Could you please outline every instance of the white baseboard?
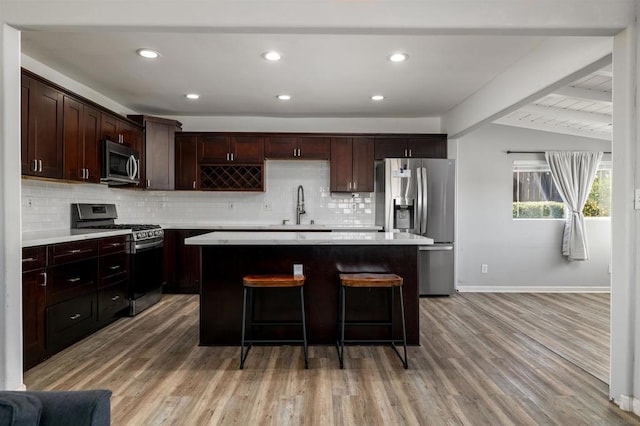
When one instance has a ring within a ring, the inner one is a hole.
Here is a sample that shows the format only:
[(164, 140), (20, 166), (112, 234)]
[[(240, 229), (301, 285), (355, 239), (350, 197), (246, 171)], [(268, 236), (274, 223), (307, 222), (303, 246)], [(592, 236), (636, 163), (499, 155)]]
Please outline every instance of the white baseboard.
[(610, 293), (612, 289), (608, 286), (530, 286), (457, 286), (456, 289), (459, 292), (480, 292), (503, 293)]
[(613, 402), (617, 404), (619, 408), (625, 411), (632, 412), (640, 417), (640, 399), (627, 395), (622, 395), (617, 399), (613, 398)]

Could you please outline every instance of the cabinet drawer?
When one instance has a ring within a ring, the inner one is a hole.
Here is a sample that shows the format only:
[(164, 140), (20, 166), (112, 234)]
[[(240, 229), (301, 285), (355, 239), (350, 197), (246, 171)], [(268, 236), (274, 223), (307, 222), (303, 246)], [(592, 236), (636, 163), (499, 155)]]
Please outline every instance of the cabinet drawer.
[(49, 258), (52, 265), (60, 264), (85, 259), (91, 257), (97, 256), (98, 252), (98, 240), (85, 240), (81, 241), (57, 244), (49, 246)]
[(96, 258), (86, 261), (72, 263), (49, 268), (49, 282), (47, 292), (47, 305), (51, 305), (85, 293), (96, 290), (97, 286), (98, 263)]
[(57, 304), (46, 309), (47, 351), (56, 350), (71, 344), (95, 330), (97, 328), (96, 293), (94, 293), (82, 296)]
[(106, 256), (100, 258), (100, 287), (105, 287), (113, 284), (119, 281), (128, 280), (128, 260), (129, 258), (127, 253), (117, 253)]
[(100, 323), (109, 322), (122, 316), (127, 314), (127, 310), (129, 306), (129, 302), (126, 289), (127, 281), (123, 281), (111, 286), (98, 290), (98, 319)]
[(118, 236), (103, 238), (99, 240), (99, 255), (105, 255), (114, 253), (125, 252), (127, 247), (126, 245), (127, 241), (127, 235), (121, 235), (123, 236)]
[(39, 246), (35, 247), (22, 248), (22, 270), (27, 271), (45, 267), (46, 265), (46, 246)]

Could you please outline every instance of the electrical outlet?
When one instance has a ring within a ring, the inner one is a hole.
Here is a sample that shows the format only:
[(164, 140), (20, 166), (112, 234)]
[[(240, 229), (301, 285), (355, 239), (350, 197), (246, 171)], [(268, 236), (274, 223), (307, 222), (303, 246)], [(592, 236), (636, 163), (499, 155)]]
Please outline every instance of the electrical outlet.
[(31, 209), (33, 206), (33, 199), (31, 197), (27, 197), (26, 199), (25, 206), (27, 209)]
[(270, 202), (264, 202), (263, 205), (263, 210), (266, 211), (270, 211), (272, 210), (272, 206)]
[(235, 207), (233, 202), (229, 202), (228, 204), (228, 208), (229, 210), (233, 210), (234, 208)]
[(481, 273), (486, 274), (488, 273), (488, 264), (482, 264), (481, 267)]
[(296, 276), (300, 276), (304, 275), (303, 270), (303, 265), (301, 264), (294, 264), (293, 267), (293, 275)]

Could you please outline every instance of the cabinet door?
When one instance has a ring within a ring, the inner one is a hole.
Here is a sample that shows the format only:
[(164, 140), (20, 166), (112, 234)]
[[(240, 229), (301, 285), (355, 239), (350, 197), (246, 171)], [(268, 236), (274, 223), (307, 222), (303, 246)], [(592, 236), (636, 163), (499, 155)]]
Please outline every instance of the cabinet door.
[(84, 154), (83, 143), (83, 130), (82, 126), (83, 112), (83, 106), (79, 101), (64, 95), (64, 129), (63, 133), (64, 153), (64, 178), (72, 180), (84, 180), (84, 169), (83, 158)]
[(97, 319), (97, 293), (93, 292), (46, 308), (45, 312), (46, 318), (46, 345), (48, 351), (57, 351), (79, 340), (94, 331), (98, 328)]
[(330, 160), (331, 144), (329, 138), (321, 137), (298, 137), (298, 146), (300, 158), (307, 159), (326, 160)]
[(184, 239), (189, 237), (203, 234), (210, 231), (205, 230), (165, 230), (165, 238), (164, 261), (170, 266), (167, 272), (168, 282), (163, 291), (169, 293), (198, 294), (200, 290), (200, 257), (199, 248), (192, 246), (185, 246)]
[[(35, 120), (30, 120), (30, 125), (33, 124), (36, 128), (33, 130), (35, 146), (35, 157), (39, 163), (37, 176), (56, 178), (63, 178), (63, 94), (60, 92), (42, 83), (38, 83), (37, 94), (37, 100), (31, 106), (35, 106)], [(33, 112), (29, 112), (30, 117)]]
[(101, 139), (108, 139), (115, 142), (120, 142), (117, 126), (117, 119), (110, 115), (102, 113), (101, 118), (101, 129), (100, 131)]
[(264, 142), (265, 148), (264, 157), (270, 159), (291, 159), (296, 157), (298, 146), (297, 138), (293, 136), (276, 136), (274, 137), (267, 137)]
[(407, 138), (400, 137), (396, 138), (392, 137), (387, 137), (383, 138), (375, 138), (375, 146), (374, 150), (375, 160), (381, 160), (387, 158), (400, 158), (408, 156), (407, 147)]
[(29, 114), (35, 109), (31, 105), (35, 98), (35, 93), (36, 81), (24, 75), (22, 75), (21, 84), (21, 173), (24, 175), (33, 175), (37, 169), (34, 169), (35, 153), (34, 154), (35, 147), (33, 142), (34, 136), (29, 134), (32, 129), (35, 130), (35, 126), (30, 124), (30, 120), (35, 120), (35, 116)]
[(352, 191), (353, 180), (352, 169), (353, 160), (352, 151), (352, 138), (332, 138), (331, 141), (330, 184), (331, 191), (340, 192), (347, 192)]
[(101, 113), (96, 109), (84, 104), (83, 113), (83, 157), (84, 167), (86, 171), (86, 175), (85, 180), (94, 183), (99, 183), (100, 177), (100, 129)]
[(353, 182), (352, 187), (354, 191), (367, 192), (374, 192), (374, 144), (372, 138), (366, 138), (353, 138)]
[(198, 141), (198, 163), (216, 163), (227, 162), (230, 154), (228, 137), (224, 136), (203, 133)]
[(409, 138), (407, 146), (410, 157), (419, 158), (447, 158), (447, 134), (431, 134), (418, 137)]
[(264, 161), (264, 137), (243, 136), (243, 137), (231, 137), (232, 157), (232, 161), (238, 163), (260, 163)]
[(197, 156), (198, 139), (197, 135), (185, 134), (178, 132), (175, 136), (175, 190), (193, 190), (197, 189), (197, 177), (198, 173)]
[(175, 125), (171, 125), (164, 123), (146, 120), (145, 125), (145, 148), (146, 152), (145, 161), (146, 184), (147, 189), (169, 190), (173, 190), (175, 186)]
[(23, 326), (23, 351), (24, 369), (26, 370), (38, 363), (44, 354), (45, 348), (45, 302), (46, 280), (47, 278), (45, 269), (41, 269), (22, 274), (22, 281)]

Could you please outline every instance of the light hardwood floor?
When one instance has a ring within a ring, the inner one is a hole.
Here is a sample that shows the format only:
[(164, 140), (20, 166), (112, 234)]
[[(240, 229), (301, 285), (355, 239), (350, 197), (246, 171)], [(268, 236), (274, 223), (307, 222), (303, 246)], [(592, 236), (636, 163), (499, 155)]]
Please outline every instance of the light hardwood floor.
[[(445, 424), (487, 425), (506, 424), (601, 424), (640, 424), (639, 418), (622, 411), (608, 401), (606, 384), (559, 355), (489, 309), (487, 304), (466, 295), (421, 300), (421, 347), (410, 347), (409, 370), (404, 370), (394, 352), (388, 347), (353, 346), (347, 348), (344, 371), (339, 369), (335, 348), (331, 346), (311, 346), (309, 370), (304, 370), (300, 347), (254, 347), (243, 371), (238, 370), (239, 347), (198, 347), (198, 296), (169, 295), (151, 309), (134, 318), (122, 319), (25, 373), (26, 387), (35, 390), (107, 388), (112, 390), (112, 421), (113, 425), (288, 424), (346, 425)], [(503, 311), (513, 308), (500, 305)]]

